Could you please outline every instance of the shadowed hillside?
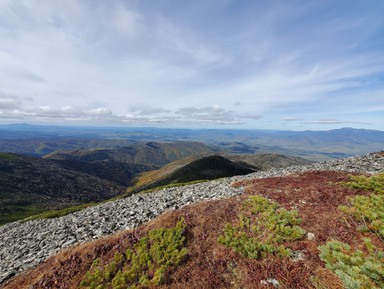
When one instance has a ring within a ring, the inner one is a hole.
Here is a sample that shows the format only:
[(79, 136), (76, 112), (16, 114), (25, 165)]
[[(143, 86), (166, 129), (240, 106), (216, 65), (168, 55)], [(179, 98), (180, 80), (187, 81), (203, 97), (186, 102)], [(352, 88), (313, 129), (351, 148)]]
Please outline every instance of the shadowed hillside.
[(71, 152), (59, 152), (50, 154), (43, 158), (39, 158), (7, 153), (1, 153), (0, 158), (0, 224), (24, 218), (47, 210), (56, 209), (93, 202), (103, 201), (124, 193), (127, 187), (131, 185), (135, 174), (157, 169), (170, 162), (191, 155), (201, 155), (214, 152), (215, 150), (203, 144), (190, 142), (162, 143), (150, 142), (142, 143), (138, 142), (131, 146), (109, 149), (78, 150)]
[(22, 218), (50, 209), (60, 208), (68, 206), (92, 202), (99, 202), (113, 197), (122, 193), (124, 187), (120, 186), (115, 183), (87, 174), (67, 169), (59, 165), (53, 161), (32, 157), (7, 153), (0, 153), (0, 223), (3, 223)]
[(135, 191), (148, 189), (174, 183), (181, 183), (199, 180), (207, 180), (224, 177), (247, 174), (255, 171), (266, 170), (273, 168), (280, 168), (295, 165), (307, 165), (313, 162), (297, 157), (286, 156), (279, 154), (225, 154), (221, 156), (207, 156), (205, 157), (193, 156), (173, 162), (165, 166), (158, 170), (142, 173), (137, 179), (135, 185)]
[[(215, 155), (200, 158), (178, 168), (175, 165), (171, 164), (164, 169), (161, 169), (154, 174), (149, 172), (149, 176), (141, 176), (141, 185), (140, 189), (137, 186), (136, 190), (145, 189), (171, 184), (182, 183), (200, 180), (209, 180), (237, 175), (242, 175), (254, 172), (254, 170), (246, 166), (235, 163), (221, 156)], [(150, 176), (160, 176), (156, 181), (151, 181)], [(172, 172), (168, 172), (171, 168), (175, 168)], [(149, 183), (145, 183), (146, 180)]]

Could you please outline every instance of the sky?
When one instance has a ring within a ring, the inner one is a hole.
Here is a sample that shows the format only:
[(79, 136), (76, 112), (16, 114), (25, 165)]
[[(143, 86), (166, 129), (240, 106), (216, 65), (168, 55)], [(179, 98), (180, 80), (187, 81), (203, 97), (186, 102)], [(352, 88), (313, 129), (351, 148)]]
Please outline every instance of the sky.
[(0, 0), (0, 123), (24, 123), (201, 128), (234, 128), (300, 130), (324, 130), (348, 127), (384, 130), (384, 1), (380, 0), (267, 0), (197, 0), (191, 1), (169, 0), (109, 0)]

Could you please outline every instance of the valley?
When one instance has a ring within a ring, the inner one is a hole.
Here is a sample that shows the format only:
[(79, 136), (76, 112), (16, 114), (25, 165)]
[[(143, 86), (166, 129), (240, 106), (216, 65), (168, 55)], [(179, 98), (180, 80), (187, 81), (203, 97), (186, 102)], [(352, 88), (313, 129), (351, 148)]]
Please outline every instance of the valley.
[(0, 225), (47, 211), (100, 202), (163, 186), (241, 175), (268, 169), (311, 164), (312, 162), (345, 157), (374, 151), (384, 147), (384, 132), (364, 130), (348, 129), (320, 132), (302, 132), (227, 130), (205, 130), (142, 128), (114, 128), (60, 127), (25, 125), (16, 125), (0, 126)]

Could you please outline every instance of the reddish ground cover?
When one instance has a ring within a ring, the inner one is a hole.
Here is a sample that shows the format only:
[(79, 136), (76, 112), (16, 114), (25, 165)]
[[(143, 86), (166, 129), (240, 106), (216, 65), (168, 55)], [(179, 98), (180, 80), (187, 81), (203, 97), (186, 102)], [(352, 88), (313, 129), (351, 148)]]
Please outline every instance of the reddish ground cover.
[[(168, 212), (135, 230), (118, 234), (95, 242), (81, 245), (52, 257), (46, 262), (27, 272), (21, 274), (4, 284), (4, 288), (79, 288), (79, 282), (96, 257), (112, 258), (116, 251), (124, 252), (126, 247), (130, 246), (151, 229), (174, 226), (180, 218), (184, 218), (186, 226), (186, 237), (189, 253), (186, 259), (176, 268), (168, 274), (166, 284), (156, 288), (274, 288), (271, 279), (277, 280), (282, 288), (316, 288), (314, 284), (321, 284), (329, 288), (343, 288), (339, 280), (334, 274), (327, 270), (318, 256), (318, 246), (331, 239), (336, 239), (350, 244), (355, 247), (362, 248), (362, 233), (357, 231), (357, 225), (338, 209), (338, 205), (345, 204), (347, 196), (368, 194), (364, 192), (347, 188), (340, 183), (348, 180), (347, 174), (338, 172), (309, 172), (290, 176), (260, 179), (237, 183), (238, 186), (245, 186), (245, 194), (225, 200), (203, 202), (191, 205), (178, 210)], [(277, 202), (284, 208), (298, 210), (302, 222), (301, 226), (307, 231), (314, 234), (314, 240), (302, 239), (285, 245), (300, 253), (303, 259), (295, 260), (287, 258), (269, 257), (260, 260), (248, 259), (218, 243), (217, 239), (226, 223), (233, 223), (237, 221), (240, 204), (249, 195), (261, 195)], [(376, 245), (381, 248), (381, 243), (370, 235)]]

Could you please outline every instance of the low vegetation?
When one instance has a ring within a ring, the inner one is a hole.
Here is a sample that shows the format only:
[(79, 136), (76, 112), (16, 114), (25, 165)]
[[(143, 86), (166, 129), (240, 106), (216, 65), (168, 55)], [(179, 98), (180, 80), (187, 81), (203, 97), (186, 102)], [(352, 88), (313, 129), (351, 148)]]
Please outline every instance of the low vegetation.
[(370, 239), (364, 239), (367, 254), (360, 250), (352, 249), (350, 245), (339, 241), (333, 240), (326, 243), (326, 245), (319, 247), (321, 259), (326, 263), (327, 268), (336, 273), (336, 275), (340, 278), (347, 289), (375, 289), (384, 288), (384, 251), (378, 250), (378, 248), (373, 245)]
[(165, 282), (167, 275), (172, 267), (177, 266), (184, 258), (187, 255), (188, 251), (184, 244), (185, 242), (184, 232), (185, 226), (182, 219), (174, 228), (167, 229), (163, 228), (149, 231), (148, 235), (142, 238), (131, 248), (127, 248), (124, 255), (116, 253), (112, 261), (107, 263), (99, 258), (94, 261), (90, 270), (86, 273), (85, 278), (79, 283), (83, 287), (93, 289), (112, 288), (116, 289), (135, 288), (145, 288), (149, 286), (161, 285)]
[(373, 191), (380, 194), (384, 194), (384, 173), (380, 173), (370, 177), (362, 176), (350, 176), (351, 180), (345, 184), (348, 186), (355, 189), (359, 189), (369, 191)]
[(282, 257), (289, 257), (292, 253), (290, 249), (284, 246), (284, 242), (297, 240), (302, 238), (305, 232), (299, 225), (301, 220), (298, 216), (297, 211), (289, 211), (283, 208), (279, 208), (278, 204), (260, 196), (250, 196), (247, 200), (243, 202), (241, 213), (240, 212), (238, 223), (234, 225), (228, 223), (225, 225), (223, 235), (220, 235), (218, 239), (219, 243), (234, 249), (245, 257), (257, 259), (265, 257), (270, 254)]
[[(348, 244), (335, 240), (329, 241), (324, 245), (319, 247), (321, 259), (325, 262), (327, 267), (337, 275), (342, 280), (345, 287), (349, 289), (360, 288), (384, 288), (384, 251), (375, 246), (370, 238), (363, 238), (364, 242), (365, 252), (360, 250), (351, 248)], [(347, 197), (348, 205), (339, 206), (342, 211), (351, 217), (350, 221), (359, 223), (358, 229), (363, 232), (373, 232), (380, 240), (382, 246), (384, 242), (384, 174), (379, 174), (370, 177), (362, 176), (350, 176), (351, 180), (345, 184), (351, 188), (374, 192), (367, 196), (361, 196)]]
[[(355, 189), (341, 184), (355, 181), (344, 172), (307, 172), (289, 176), (244, 181), (236, 185), (245, 186), (245, 194), (228, 199), (202, 202), (170, 211), (135, 229), (90, 243), (81, 245), (52, 257), (40, 266), (23, 273), (10, 280), (4, 285), (4, 289), (37, 288), (156, 288), (160, 289), (197, 288), (274, 288), (295, 289), (299, 288), (318, 289), (348, 289), (383, 288), (384, 244), (376, 229), (359, 230), (362, 221), (342, 208), (354, 209), (353, 200), (361, 196), (369, 198), (374, 194), (380, 195), (375, 186), (369, 190)], [(366, 178), (369, 183), (372, 178)]]
[(97, 205), (97, 203), (89, 203), (87, 204), (79, 205), (66, 208), (63, 209), (46, 211), (39, 214), (33, 215), (27, 218), (22, 220), (21, 222), (26, 222), (32, 220), (47, 218), (55, 218), (67, 215), (84, 209), (88, 207)]

